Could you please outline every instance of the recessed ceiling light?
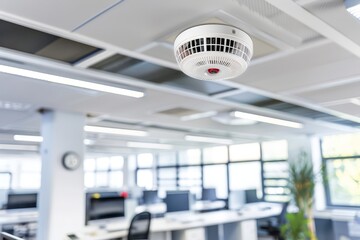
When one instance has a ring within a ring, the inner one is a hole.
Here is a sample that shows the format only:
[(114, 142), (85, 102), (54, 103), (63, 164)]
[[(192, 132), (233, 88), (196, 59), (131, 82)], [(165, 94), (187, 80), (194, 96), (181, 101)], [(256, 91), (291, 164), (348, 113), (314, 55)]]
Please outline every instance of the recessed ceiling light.
[(88, 139), (84, 139), (84, 144), (87, 145), (92, 145), (96, 142), (94, 140)]
[(296, 122), (289, 121), (280, 119), (263, 116), (259, 115), (253, 114), (237, 111), (236, 111), (232, 113), (235, 117), (262, 122), (272, 124), (279, 125), (287, 127), (296, 128), (303, 128), (303, 124)]
[(38, 146), (30, 145), (23, 145), (7, 144), (0, 144), (0, 149), (3, 150), (9, 150), (26, 151), (38, 151)]
[(111, 134), (120, 135), (139, 136), (147, 136), (147, 132), (146, 131), (138, 130), (125, 129), (115, 128), (106, 127), (92, 126), (85, 126), (84, 129), (86, 132), (99, 133)]
[(128, 147), (135, 148), (142, 148), (153, 149), (157, 149), (168, 150), (173, 149), (173, 146), (168, 144), (151, 143), (141, 142), (127, 142), (126, 146)]
[(140, 98), (144, 96), (144, 93), (140, 91), (131, 90), (123, 88), (115, 87), (107, 85), (90, 82), (69, 78), (50, 74), (29, 70), (13, 67), (2, 65), (0, 65), (0, 72), (19, 76), (26, 77), (48, 82), (60, 84), (92, 90), (109, 93), (127, 96), (129, 97)]
[(43, 141), (43, 137), (42, 136), (26, 135), (14, 135), (13, 139), (16, 141), (20, 141), (33, 142), (41, 142)]
[(358, 19), (360, 19), (360, 0), (345, 0), (344, 2), (347, 10), (348, 12)]
[(185, 138), (186, 141), (201, 142), (209, 143), (213, 143), (224, 144), (229, 145), (233, 143), (233, 141), (229, 139), (216, 138), (212, 137), (197, 136), (193, 135), (186, 135)]
[(215, 111), (206, 111), (208, 112), (204, 112), (188, 115), (181, 117), (182, 122), (183, 121), (187, 121), (200, 119), (210, 117), (215, 115), (218, 113)]
[(350, 102), (353, 104), (360, 106), (360, 99), (358, 98), (353, 98), (349, 100), (351, 101)]

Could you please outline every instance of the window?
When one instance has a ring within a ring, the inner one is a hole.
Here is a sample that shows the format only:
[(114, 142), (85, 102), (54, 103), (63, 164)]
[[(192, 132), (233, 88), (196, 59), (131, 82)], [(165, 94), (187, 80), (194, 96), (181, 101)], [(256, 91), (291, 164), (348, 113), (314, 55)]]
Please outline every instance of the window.
[(114, 156), (110, 157), (105, 157), (93, 158), (85, 159), (84, 164), (84, 183), (86, 188), (104, 187), (107, 188), (121, 188), (123, 185), (123, 172), (124, 158), (121, 156)]
[(288, 187), (288, 161), (287, 163), (288, 155), (288, 148), (286, 140), (279, 140), (275, 141), (262, 142), (263, 173), (263, 180), (264, 200), (274, 202), (285, 202), (290, 200), (290, 191)]
[(36, 189), (40, 188), (41, 182), (41, 162), (39, 161), (28, 160), (28, 161), (24, 160), (21, 162), (20, 169), (21, 169), (19, 174), (18, 183), (18, 188), (25, 189)]
[(210, 165), (204, 166), (204, 174), (203, 181), (204, 179), (203, 186), (205, 188), (215, 188), (216, 190), (217, 198), (221, 199), (225, 199), (228, 197), (228, 193), (227, 178), (228, 178), (227, 173), (227, 168), (226, 164), (221, 164), (223, 165)]
[(203, 163), (206, 164), (227, 163), (228, 161), (228, 151), (226, 146), (217, 146), (219, 147), (205, 148), (203, 151)]
[(256, 161), (256, 162), (237, 163), (233, 163), (229, 164), (229, 175), (230, 191), (238, 190), (255, 189), (261, 189), (261, 163)]
[(199, 166), (192, 166), (190, 167), (179, 167), (178, 169), (178, 173), (179, 189), (182, 190), (190, 190), (192, 194), (196, 194), (196, 197), (199, 198), (201, 197), (201, 186), (202, 180), (201, 167)]
[(154, 155), (150, 153), (143, 153), (138, 155), (137, 156), (137, 163), (136, 180), (137, 186), (147, 189), (153, 189), (154, 185), (154, 168)]
[(12, 178), (11, 172), (0, 172), (0, 189), (10, 189), (11, 187), (11, 176)]
[(260, 147), (259, 143), (251, 143), (247, 144), (243, 144), (235, 145), (230, 146), (229, 150), (230, 156), (230, 161), (234, 162), (235, 161), (243, 161), (256, 160), (260, 160)]
[(339, 206), (353, 206), (360, 207), (360, 133), (355, 134), (348, 134), (327, 136), (322, 139), (322, 151), (323, 161), (326, 167), (327, 183), (327, 188), (326, 189), (328, 205)]
[(197, 165), (201, 164), (201, 150), (199, 149), (191, 149), (187, 150), (179, 152), (179, 165)]

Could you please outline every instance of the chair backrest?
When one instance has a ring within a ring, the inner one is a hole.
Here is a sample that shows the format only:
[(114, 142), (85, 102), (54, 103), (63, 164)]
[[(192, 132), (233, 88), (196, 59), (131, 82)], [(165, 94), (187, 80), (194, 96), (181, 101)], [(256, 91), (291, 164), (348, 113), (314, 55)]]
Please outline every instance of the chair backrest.
[(282, 209), (280, 214), (278, 218), (278, 221), (280, 226), (286, 223), (286, 218), (287, 210), (289, 203), (290, 202), (287, 202), (283, 203)]
[(151, 214), (148, 212), (142, 212), (136, 215), (135, 215), (131, 221), (128, 233), (128, 240), (144, 240), (149, 239), (149, 235), (151, 219)]

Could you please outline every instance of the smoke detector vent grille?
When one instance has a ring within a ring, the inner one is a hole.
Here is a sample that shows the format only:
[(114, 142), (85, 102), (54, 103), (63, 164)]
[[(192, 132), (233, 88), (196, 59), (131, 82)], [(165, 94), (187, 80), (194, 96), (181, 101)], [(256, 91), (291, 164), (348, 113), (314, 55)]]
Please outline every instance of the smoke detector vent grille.
[(244, 32), (236, 28), (225, 25), (213, 24), (215, 25), (203, 25), (191, 28), (181, 33), (176, 39), (174, 49), (176, 59), (182, 71), (191, 77), (203, 80), (213, 80), (233, 78), (241, 74), (245, 71), (252, 56), (253, 44), (251, 38)]

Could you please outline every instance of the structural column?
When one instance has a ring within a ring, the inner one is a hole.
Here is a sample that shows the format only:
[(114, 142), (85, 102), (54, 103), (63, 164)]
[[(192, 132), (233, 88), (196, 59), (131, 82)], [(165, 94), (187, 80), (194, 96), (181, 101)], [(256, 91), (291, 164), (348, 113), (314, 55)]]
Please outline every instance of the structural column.
[[(41, 178), (41, 187), (38, 202), (39, 215), (38, 228), (38, 240), (63, 240), (67, 233), (75, 232), (83, 228), (85, 219), (84, 179), (83, 166), (84, 146), (83, 142), (84, 138), (84, 133), (85, 115), (76, 113), (71, 113), (56, 111), (44, 111), (42, 118), (42, 130), (43, 142), (41, 148), (42, 163)], [(63, 159), (65, 155), (72, 156), (68, 159), (68, 168), (64, 167)], [(81, 163), (77, 164), (77, 156)]]

